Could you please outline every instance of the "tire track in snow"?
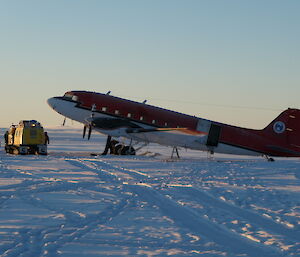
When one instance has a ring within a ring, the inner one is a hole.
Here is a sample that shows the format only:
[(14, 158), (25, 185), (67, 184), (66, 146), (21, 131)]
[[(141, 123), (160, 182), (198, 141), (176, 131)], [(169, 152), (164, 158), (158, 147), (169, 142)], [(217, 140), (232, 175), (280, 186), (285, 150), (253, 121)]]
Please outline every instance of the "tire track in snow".
[[(164, 196), (159, 189), (155, 189), (151, 187), (136, 183), (128, 184), (118, 176), (116, 172), (120, 173), (127, 172), (125, 168), (118, 168), (104, 161), (97, 159), (97, 161), (93, 160), (76, 160), (83, 167), (89, 168), (93, 170), (98, 170), (99, 176), (103, 179), (107, 179), (111, 182), (118, 182), (119, 184), (123, 184), (124, 188), (139, 196), (143, 200), (153, 205), (157, 206), (178, 225), (188, 229), (197, 234), (215, 242), (230, 252), (233, 252), (237, 254), (248, 254), (246, 255), (255, 257), (259, 256), (270, 257), (274, 257), (285, 256), (275, 249), (268, 246), (262, 245), (241, 237), (237, 234), (230, 231), (221, 225), (218, 225), (200, 216), (195, 212), (189, 208), (180, 205), (176, 202)], [(139, 180), (141, 175), (137, 173)], [(130, 172), (131, 176), (133, 173), (131, 170)]]
[(300, 233), (299, 231), (287, 228), (282, 225), (275, 222), (269, 219), (265, 218), (260, 215), (250, 211), (233, 205), (225, 202), (216, 198), (205, 192), (198, 189), (192, 188), (180, 188), (178, 187), (173, 189), (184, 194), (189, 194), (192, 198), (200, 203), (203, 203), (207, 205), (212, 205), (216, 208), (231, 213), (236, 216), (244, 219), (268, 231), (287, 237), (292, 240), (297, 242), (300, 237)]
[[(21, 183), (8, 185), (0, 186), (1, 194), (1, 205), (10, 199), (16, 199), (18, 198), (37, 208), (42, 208), (50, 211), (54, 214), (63, 214), (66, 219), (66, 222), (63, 227), (56, 225), (42, 229), (38, 228), (22, 228), (18, 230), (16, 236), (11, 237), (12, 241), (11, 243), (1, 246), (0, 251), (0, 255), (5, 257), (24, 256), (42, 256), (48, 253), (48, 248), (53, 249), (61, 247), (60, 242), (67, 242), (73, 238), (77, 238), (84, 235), (84, 231), (88, 232), (89, 230), (93, 229), (98, 222), (100, 224), (105, 218), (110, 219), (114, 213), (110, 212), (105, 217), (105, 212), (109, 211), (110, 206), (105, 210), (99, 214), (102, 217), (97, 217), (97, 215), (89, 215), (83, 219), (71, 211), (66, 211), (62, 208), (52, 208), (40, 199), (34, 196), (36, 193), (42, 193), (75, 190), (79, 188), (95, 188), (95, 181), (91, 182), (81, 182), (75, 183), (71, 182), (67, 179), (57, 179), (50, 177), (38, 176), (31, 173), (26, 173), (22, 172), (25, 177)], [(62, 232), (61, 241), (54, 244), (50, 244), (47, 236), (51, 233), (59, 233)], [(66, 230), (71, 230), (74, 237), (70, 236)], [(14, 173), (19, 174), (19, 170), (9, 170)]]
[[(99, 225), (104, 224), (112, 219), (122, 212), (130, 202), (129, 197), (123, 199), (117, 204), (112, 204), (98, 214), (87, 215), (85, 218), (81, 218), (70, 211), (63, 212), (67, 220), (63, 224), (44, 229), (22, 229), (19, 233), (20, 235), (16, 241), (5, 248), (2, 257), (13, 257), (22, 256), (26, 257), (39, 256), (47, 257), (59, 255), (59, 249), (70, 243), (79, 239), (94, 229)], [(56, 212), (62, 213), (60, 208)], [(31, 202), (35, 202), (35, 200), (28, 200)], [(52, 212), (55, 208), (50, 208)], [(43, 203), (42, 207), (44, 207)]]
[(269, 247), (265, 247), (249, 240), (242, 238), (236, 234), (228, 230), (223, 225), (218, 225), (200, 216), (195, 212), (189, 208), (181, 206), (176, 202), (167, 198), (157, 191), (152, 189), (152, 188), (135, 185), (127, 185), (127, 187), (131, 189), (131, 191), (137, 194), (142, 199), (153, 205), (158, 206), (166, 215), (172, 219), (179, 225), (189, 229), (194, 233), (199, 234), (211, 240), (224, 247), (224, 249), (237, 254), (247, 254), (247, 256), (254, 256), (275, 257), (284, 256), (279, 252)]
[[(3, 257), (28, 256), (28, 257), (35, 256), (40, 256), (41, 250), (41, 243), (40, 236), (43, 230), (36, 228), (22, 228), (18, 230), (18, 234), (12, 239), (15, 241), (11, 243), (2, 247)], [(22, 183), (15, 185), (9, 185), (0, 188), (3, 189), (15, 189), (15, 191), (2, 192), (6, 195), (6, 201), (19, 198), (28, 203), (34, 207), (41, 207), (49, 210), (49, 208), (46, 208), (46, 204), (39, 205), (31, 200), (34, 193), (41, 192), (49, 192), (62, 187), (65, 188), (65, 181), (63, 186), (61, 182), (50, 183), (43, 181), (37, 181), (27, 180)], [(59, 183), (60, 185), (55, 184)]]
[[(234, 205), (225, 202), (216, 198), (205, 192), (201, 190), (190, 187), (174, 187), (173, 191), (174, 190), (180, 191), (183, 193), (191, 195), (192, 199), (210, 206), (214, 207), (232, 214), (236, 216), (244, 219), (254, 224), (259, 226), (259, 227), (268, 231), (273, 232), (278, 235), (286, 237), (291, 240), (298, 242), (300, 236), (300, 232), (294, 229), (288, 228), (271, 220), (251, 211), (243, 209)], [(141, 172), (130, 170), (120, 167), (120, 168), (103, 161), (107, 169), (111, 167), (113, 171), (117, 170), (125, 172), (129, 174), (138, 174), (137, 179), (150, 178), (150, 176), (146, 174), (140, 177)]]
[[(65, 219), (64, 223), (59, 225), (55, 225), (49, 228), (43, 229), (21, 229), (19, 232), (20, 236), (16, 239), (14, 243), (8, 246), (3, 256), (10, 257), (22, 255), (23, 256), (57, 256), (59, 248), (63, 247), (64, 245), (80, 238), (100, 224), (104, 224), (120, 213), (130, 203), (129, 198), (131, 197), (123, 198), (117, 205), (115, 202), (99, 212), (99, 214), (92, 214), (81, 217), (70, 210), (65, 210), (62, 208), (55, 208), (55, 206), (50, 206), (40, 199), (33, 196), (33, 194), (26, 194), (19, 197), (25, 202), (27, 202), (34, 207), (46, 209), (57, 214), (64, 215)], [(59, 234), (59, 236), (52, 238), (50, 234)], [(89, 185), (91, 183), (81, 183), (81, 185)], [(37, 190), (37, 192), (44, 192), (44, 190)], [(47, 192), (52, 192), (52, 190), (47, 190)], [(89, 189), (92, 189), (90, 185)], [(55, 190), (55, 187), (51, 188)]]
[(99, 213), (100, 214), (89, 215), (85, 218), (81, 220), (79, 219), (72, 220), (68, 219), (68, 222), (63, 225), (58, 231), (51, 231), (51, 233), (56, 232), (60, 233), (60, 236), (56, 236), (51, 241), (51, 238), (43, 241), (42, 254), (41, 256), (49, 257), (52, 256), (57, 256), (59, 253), (59, 249), (67, 244), (77, 240), (81, 238), (88, 233), (97, 227), (98, 225), (103, 224), (111, 220), (124, 210), (129, 203), (130, 203), (129, 198), (124, 198), (117, 204), (112, 204), (104, 210)]
[[(66, 219), (62, 225), (49, 227), (43, 230), (32, 229), (22, 233), (26, 235), (22, 237), (30, 239), (32, 243), (33, 241), (35, 246), (30, 248), (26, 247), (26, 242), (21, 240), (15, 241), (14, 248), (8, 251), (6, 256), (16, 256), (20, 253), (24, 256), (57, 256), (59, 253), (59, 249), (65, 245), (81, 238), (99, 225), (105, 223), (115, 217), (125, 209), (130, 203), (130, 199), (133, 196), (124, 195), (118, 204), (114, 202), (97, 214), (90, 214), (82, 217), (70, 210), (64, 210), (64, 208), (57, 208), (54, 206), (50, 206), (40, 199), (34, 196), (35, 193), (41, 193), (74, 190), (81, 188), (86, 188), (97, 191), (100, 189), (96, 187), (98, 181), (89, 182), (70, 183), (64, 180), (54, 182), (54, 184), (48, 184), (44, 186), (26, 190), (24, 195), (19, 195), (19, 197), (33, 206), (46, 209), (57, 214), (62, 214)], [(70, 160), (66, 160), (76, 167), (82, 165), (76, 161)]]
[(18, 233), (20, 234), (18, 240), (13, 244), (9, 245), (9, 248), (5, 251), (1, 257), (15, 257), (20, 256), (25, 257), (40, 256), (40, 251), (39, 247), (40, 243), (41, 235), (42, 230), (38, 229), (23, 229)]

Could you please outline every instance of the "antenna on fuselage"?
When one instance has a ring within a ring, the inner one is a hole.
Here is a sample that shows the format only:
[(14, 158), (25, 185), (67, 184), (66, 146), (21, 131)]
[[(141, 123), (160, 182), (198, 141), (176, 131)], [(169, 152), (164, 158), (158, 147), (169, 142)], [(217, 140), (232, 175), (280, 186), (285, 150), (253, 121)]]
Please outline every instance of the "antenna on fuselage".
[(147, 100), (145, 100), (141, 103), (146, 104)]
[(96, 111), (96, 106), (97, 108), (96, 104), (93, 104), (91, 108), (91, 112), (92, 112), (91, 116), (94, 116), (94, 112)]
[(106, 95), (110, 95), (111, 91), (108, 91), (106, 94)]

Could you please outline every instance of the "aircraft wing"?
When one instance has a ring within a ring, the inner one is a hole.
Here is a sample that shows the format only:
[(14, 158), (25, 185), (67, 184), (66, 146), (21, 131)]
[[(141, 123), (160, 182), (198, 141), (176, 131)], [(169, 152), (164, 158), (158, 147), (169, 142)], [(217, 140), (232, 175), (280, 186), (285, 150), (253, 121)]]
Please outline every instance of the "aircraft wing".
[(187, 128), (161, 128), (163, 127), (157, 128), (143, 128), (127, 119), (111, 118), (94, 118), (96, 119), (92, 119), (92, 125), (97, 128), (103, 129), (110, 130), (116, 129), (124, 127), (125, 129), (127, 126), (126, 133), (131, 134), (138, 134), (154, 132), (175, 132), (175, 131), (191, 135), (200, 136), (207, 135), (207, 133)]
[(187, 128), (152, 128), (148, 129), (142, 128), (130, 128), (125, 131), (129, 134), (147, 133), (152, 132), (163, 132), (178, 131), (186, 134), (201, 135), (206, 135), (208, 134), (203, 132), (191, 130)]

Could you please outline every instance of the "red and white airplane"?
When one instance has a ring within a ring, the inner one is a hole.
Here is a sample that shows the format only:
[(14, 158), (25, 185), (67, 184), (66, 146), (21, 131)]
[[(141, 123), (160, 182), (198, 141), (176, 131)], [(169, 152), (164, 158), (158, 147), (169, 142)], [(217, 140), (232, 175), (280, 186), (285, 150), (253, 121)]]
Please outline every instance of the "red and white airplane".
[(146, 142), (153, 142), (167, 146), (188, 148), (196, 150), (242, 155), (257, 155), (289, 157), (300, 157), (300, 109), (288, 109), (283, 112), (265, 128), (261, 130), (257, 130), (233, 126), (196, 117), (149, 105), (145, 102), (141, 103), (112, 96), (108, 93), (104, 94), (86, 91), (70, 91), (61, 96), (48, 99), (48, 104), (57, 112), (66, 117), (84, 124), (84, 135), (87, 127), (89, 132), (88, 139), (92, 129), (111, 137), (123, 137), (134, 140)]

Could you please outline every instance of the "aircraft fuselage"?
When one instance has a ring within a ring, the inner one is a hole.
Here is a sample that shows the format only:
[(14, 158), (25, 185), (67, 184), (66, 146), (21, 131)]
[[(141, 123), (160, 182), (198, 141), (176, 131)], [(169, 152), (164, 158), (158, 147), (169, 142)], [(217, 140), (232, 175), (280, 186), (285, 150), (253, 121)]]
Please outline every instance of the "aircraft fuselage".
[(48, 100), (48, 104), (57, 112), (66, 117), (84, 124), (91, 124), (93, 128), (101, 133), (116, 137), (124, 137), (140, 141), (153, 142), (168, 146), (188, 148), (198, 150), (232, 154), (249, 155), (292, 156), (300, 156), (300, 141), (298, 136), (300, 128), (299, 120), (300, 112), (298, 109), (289, 109), (284, 112), (267, 127), (262, 130), (257, 130), (242, 128), (212, 121), (149, 105), (116, 97), (110, 95), (85, 91), (71, 91), (60, 97), (53, 97)]

